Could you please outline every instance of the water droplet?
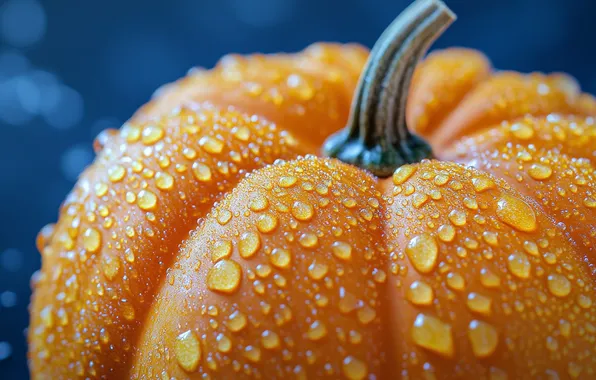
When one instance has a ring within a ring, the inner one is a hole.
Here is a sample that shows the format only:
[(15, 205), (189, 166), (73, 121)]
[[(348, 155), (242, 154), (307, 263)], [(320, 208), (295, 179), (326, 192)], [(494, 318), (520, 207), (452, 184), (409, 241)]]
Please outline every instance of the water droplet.
[(417, 168), (417, 166), (408, 164), (406, 164), (397, 169), (394, 173), (392, 179), (394, 184), (396, 185), (400, 185), (404, 183), (406, 181), (416, 172)]
[(296, 219), (300, 221), (307, 221), (312, 219), (314, 212), (313, 206), (307, 203), (299, 201), (293, 203), (291, 212)]
[(492, 306), (492, 298), (488, 297), (475, 292), (468, 293), (467, 301), (467, 305), (470, 311), (485, 315), (490, 315)]
[(146, 190), (142, 190), (138, 193), (137, 202), (138, 206), (143, 210), (151, 210), (155, 208), (157, 202), (157, 198), (155, 194), (153, 192)]
[(490, 356), (495, 352), (498, 342), (498, 334), (494, 326), (485, 322), (476, 320), (472, 320), (468, 327), (468, 337), (470, 341), (474, 355), (477, 357), (482, 358)]
[(126, 173), (126, 170), (120, 165), (115, 165), (108, 168), (108, 178), (111, 182), (115, 183), (121, 181), (124, 177)]
[(226, 324), (229, 330), (233, 332), (238, 332), (245, 328), (247, 324), (247, 319), (245, 315), (239, 311), (234, 311), (228, 318), (228, 320)]
[(425, 282), (416, 280), (410, 286), (407, 291), (406, 296), (408, 301), (415, 305), (431, 305), (434, 299), (434, 292), (431, 286)]
[(219, 351), (223, 353), (229, 353), (232, 347), (232, 342), (230, 338), (229, 339), (226, 335), (219, 333), (216, 338), (218, 352)]
[(155, 183), (157, 188), (161, 190), (169, 190), (173, 188), (174, 180), (174, 179), (170, 174), (163, 172), (158, 172), (155, 176)]
[(278, 334), (274, 332), (269, 330), (265, 330), (261, 335), (261, 341), (264, 348), (270, 350), (278, 349), (280, 346), (280, 339)]
[(510, 128), (510, 132), (517, 138), (521, 140), (527, 140), (531, 139), (534, 135), (534, 131), (531, 127), (526, 124), (518, 123), (514, 123), (516, 124), (512, 124)]
[(186, 372), (194, 372), (198, 367), (202, 354), (199, 340), (194, 332), (189, 330), (177, 336), (174, 349), (176, 358), (178, 363)]
[(277, 228), (278, 224), (278, 219), (275, 215), (267, 214), (262, 214), (264, 215), (260, 215), (256, 223), (257, 228), (260, 232), (264, 233), (268, 233), (273, 231)]
[(444, 356), (451, 357), (454, 355), (454, 346), (452, 334), (452, 328), (450, 324), (444, 322), (437, 318), (420, 313), (415, 320), (411, 332), (411, 336), (414, 342), (419, 346)]
[(445, 242), (449, 242), (453, 241), (454, 237), (455, 237), (456, 231), (454, 227), (448, 224), (444, 224), (446, 225), (441, 225), (438, 230), (438, 236), (440, 240)]
[(472, 183), (475, 190), (475, 191), (479, 193), (495, 188), (495, 184), (493, 180), (487, 177), (476, 177), (472, 179)]
[(480, 278), (482, 285), (488, 288), (498, 288), (500, 285), (500, 278), (495, 274), (489, 270), (485, 268), (482, 268), (480, 274)]
[(222, 152), (224, 145), (224, 144), (221, 140), (208, 136), (203, 136), (199, 141), (199, 146), (200, 146), (208, 153), (213, 154), (217, 154)]
[(465, 281), (463, 277), (460, 274), (451, 272), (452, 273), (448, 273), (446, 281), (448, 286), (452, 289), (462, 291), (465, 287)]
[(297, 181), (297, 178), (293, 176), (284, 176), (280, 178), (278, 182), (280, 187), (287, 188), (289, 188), (295, 185)]
[(230, 241), (219, 241), (214, 244), (211, 253), (211, 261), (216, 262), (222, 259), (227, 258), (231, 255), (233, 246)]
[(271, 253), (270, 258), (271, 263), (276, 267), (284, 269), (289, 267), (291, 262), (291, 254), (289, 250), (279, 248), (275, 248)]
[(320, 263), (315, 260), (309, 265), (308, 269), (308, 273), (310, 277), (314, 280), (318, 280), (322, 279), (327, 273), (328, 271), (328, 267), (325, 263)]
[(311, 233), (304, 233), (299, 237), (298, 241), (301, 246), (307, 248), (311, 248), (317, 246), (318, 242), (318, 238), (315, 234)]
[(242, 274), (242, 270), (239, 264), (232, 260), (224, 259), (225, 260), (218, 261), (209, 271), (207, 278), (207, 284), (209, 289), (214, 291), (231, 294), (237, 291), (240, 285)]
[(265, 196), (266, 195), (260, 194), (255, 194), (251, 199), (249, 203), (249, 207), (251, 211), (257, 212), (262, 211), (268, 208), (269, 204), (269, 202)]
[(89, 228), (84, 231), (83, 237), (83, 246), (88, 252), (93, 253), (98, 251), (101, 245), (101, 234), (97, 229), (93, 228)]
[(250, 129), (244, 126), (233, 127), (232, 132), (234, 137), (241, 141), (248, 141), (250, 137)]
[(592, 305), (592, 301), (590, 297), (586, 295), (582, 294), (581, 293), (578, 297), (577, 301), (579, 306), (584, 309), (589, 309)]
[(552, 274), (547, 277), (547, 283), (549, 291), (554, 295), (558, 297), (566, 297), (571, 291), (571, 284), (569, 280), (565, 276), (558, 274)]
[(211, 181), (212, 177), (212, 173), (210, 168), (206, 165), (202, 163), (198, 162), (194, 162), (192, 166), (192, 171), (193, 175), (198, 181), (203, 182), (207, 182)]
[(531, 264), (527, 256), (523, 253), (519, 252), (516, 252), (508, 256), (508, 268), (511, 273), (517, 277), (522, 279), (526, 279), (530, 276)]
[(372, 308), (367, 305), (365, 305), (357, 311), (357, 317), (360, 323), (364, 324), (368, 324), (373, 321), (376, 316), (376, 311)]
[(225, 209), (220, 209), (217, 214), (217, 222), (221, 225), (225, 225), (230, 221), (232, 217), (232, 213), (229, 210)]
[(410, 240), (406, 249), (406, 253), (412, 264), (417, 271), (421, 273), (429, 273), (435, 268), (438, 256), (438, 246), (434, 238), (428, 234), (423, 234), (415, 237)]
[(244, 258), (249, 258), (253, 256), (259, 249), (261, 245), (261, 241), (260, 237), (257, 233), (251, 232), (246, 232), (241, 235), (240, 240), (238, 244), (238, 248), (240, 256)]
[(530, 168), (528, 169), (528, 173), (533, 179), (538, 180), (544, 180), (549, 178), (552, 174), (552, 168), (548, 166), (540, 164), (532, 164)]
[(506, 224), (518, 230), (526, 232), (531, 232), (536, 230), (537, 226), (536, 216), (534, 211), (527, 203), (520, 199), (504, 193), (497, 203), (497, 217)]
[(327, 335), (327, 329), (324, 323), (319, 321), (314, 321), (309, 327), (307, 334), (308, 339), (315, 341), (319, 340), (323, 338)]
[(254, 363), (256, 363), (260, 361), (261, 357), (261, 350), (257, 347), (249, 345), (247, 346), (246, 346), (244, 350), (243, 355), (245, 357), (250, 361)]
[(460, 210), (453, 210), (449, 213), (448, 217), (451, 222), (456, 226), (462, 226), (466, 224), (466, 214), (464, 211)]
[(156, 125), (151, 124), (143, 128), (143, 132), (141, 137), (141, 141), (146, 145), (150, 145), (154, 144), (163, 138), (164, 132), (161, 127)]
[(103, 272), (107, 279), (111, 281), (115, 278), (119, 271), (121, 266), (119, 258), (115, 256), (104, 256), (103, 261)]
[(331, 248), (334, 255), (338, 258), (342, 260), (346, 260), (346, 261), (351, 259), (352, 251), (352, 246), (344, 242), (338, 241), (337, 241), (332, 244)]
[(345, 377), (350, 380), (361, 380), (365, 379), (368, 374), (368, 369), (366, 363), (352, 356), (347, 356), (342, 363), (342, 371)]

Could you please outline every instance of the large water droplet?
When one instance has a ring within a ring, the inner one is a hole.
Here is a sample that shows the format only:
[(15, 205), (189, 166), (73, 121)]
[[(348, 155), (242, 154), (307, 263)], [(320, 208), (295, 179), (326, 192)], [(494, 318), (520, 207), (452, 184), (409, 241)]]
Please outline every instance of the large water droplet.
[(421, 273), (429, 273), (435, 268), (438, 256), (438, 246), (434, 238), (428, 234), (423, 234), (415, 237), (410, 240), (406, 249), (406, 253), (412, 264), (417, 271)]

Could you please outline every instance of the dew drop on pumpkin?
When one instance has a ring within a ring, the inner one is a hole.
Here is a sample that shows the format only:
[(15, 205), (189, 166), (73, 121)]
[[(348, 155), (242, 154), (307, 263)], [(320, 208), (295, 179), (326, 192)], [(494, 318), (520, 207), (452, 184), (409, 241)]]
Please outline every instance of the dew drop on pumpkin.
[(257, 212), (262, 211), (268, 208), (269, 204), (269, 202), (266, 197), (262, 194), (255, 194), (251, 199), (249, 203), (249, 209), (255, 212)]
[(438, 246), (434, 238), (428, 234), (424, 234), (413, 237), (409, 242), (406, 248), (406, 253), (412, 264), (417, 271), (421, 273), (429, 273), (434, 269), (437, 263), (438, 253)]
[(534, 131), (531, 127), (526, 124), (518, 123), (514, 123), (516, 124), (512, 124), (510, 128), (510, 132), (517, 138), (521, 140), (527, 140), (531, 139), (534, 135)]
[(94, 187), (95, 192), (96, 196), (101, 197), (108, 193), (109, 188), (107, 184), (102, 182), (98, 182)]
[(225, 259), (217, 262), (209, 271), (207, 277), (207, 285), (210, 290), (230, 294), (236, 292), (239, 288), (242, 275), (242, 270), (239, 264), (232, 260)]
[(174, 349), (176, 359), (181, 368), (188, 372), (192, 372), (197, 369), (201, 359), (202, 354), (199, 340), (194, 332), (189, 330), (177, 336)]
[(401, 185), (407, 180), (416, 172), (417, 168), (417, 166), (408, 164), (406, 164), (397, 169), (394, 173), (392, 179), (394, 184), (397, 185)]
[(208, 136), (203, 136), (199, 141), (199, 146), (200, 146), (208, 153), (213, 154), (217, 154), (222, 152), (224, 145), (224, 143), (220, 140), (219, 139)]
[(232, 347), (232, 342), (230, 338), (229, 338), (225, 335), (221, 333), (217, 335), (216, 340), (218, 352), (219, 351), (223, 353), (229, 353)]
[(368, 369), (366, 363), (352, 356), (347, 356), (342, 363), (342, 371), (345, 377), (350, 380), (360, 380), (365, 379), (368, 374)]
[(211, 259), (214, 263), (222, 259), (227, 258), (231, 255), (232, 249), (232, 243), (229, 241), (217, 241), (213, 246), (211, 253)]
[(270, 259), (271, 263), (278, 268), (284, 269), (289, 267), (291, 262), (291, 254), (289, 250), (280, 248), (276, 248), (271, 252)]
[(464, 289), (465, 287), (465, 281), (463, 277), (460, 274), (451, 272), (452, 273), (448, 273), (446, 281), (449, 288), (460, 291)]
[(101, 234), (97, 229), (93, 228), (87, 228), (83, 234), (83, 246), (88, 252), (93, 253), (98, 251), (101, 245)]
[(460, 210), (452, 210), (448, 215), (449, 220), (456, 226), (464, 226), (466, 223), (466, 218), (467, 220), (466, 214), (464, 211)]
[(364, 325), (368, 324), (373, 321), (376, 316), (376, 312), (374, 309), (367, 305), (365, 305), (357, 311), (357, 317), (360, 323), (364, 324)]
[(265, 330), (261, 335), (261, 340), (262, 346), (266, 349), (271, 350), (278, 349), (280, 346), (280, 339), (278, 334), (274, 332), (269, 330)]
[(483, 268), (480, 272), (480, 280), (482, 285), (487, 288), (496, 288), (500, 287), (501, 282), (499, 276), (494, 273), (489, 270), (490, 269)]
[(245, 347), (243, 354), (243, 356), (253, 363), (256, 363), (260, 361), (261, 357), (261, 351), (258, 347), (250, 345), (249, 345)]
[(291, 211), (292, 215), (299, 221), (306, 221), (311, 220), (314, 214), (314, 210), (313, 206), (307, 203), (299, 201), (293, 203)]
[(298, 239), (299, 244), (303, 247), (308, 248), (312, 248), (317, 246), (318, 244), (318, 238), (315, 234), (311, 233), (302, 233)]
[(157, 142), (162, 139), (164, 135), (164, 131), (161, 127), (154, 125), (148, 125), (143, 129), (141, 139), (142, 143), (146, 145), (151, 145)]
[(247, 325), (247, 318), (242, 312), (238, 311), (234, 311), (234, 312), (230, 314), (227, 321), (226, 320), (226, 325), (230, 331), (234, 332), (238, 332), (244, 329)]
[(261, 241), (260, 237), (257, 233), (253, 232), (246, 232), (242, 234), (238, 243), (238, 250), (241, 257), (245, 258), (249, 258), (255, 255), (259, 249), (261, 245)]
[(531, 264), (527, 256), (523, 253), (519, 252), (515, 252), (508, 256), (508, 261), (507, 263), (509, 271), (515, 276), (521, 279), (526, 279), (530, 276)]
[(104, 274), (109, 281), (113, 280), (119, 272), (121, 267), (120, 260), (117, 256), (105, 256), (103, 259), (103, 264), (102, 268)]
[(499, 340), (497, 330), (491, 324), (481, 321), (473, 320), (469, 323), (468, 330), (468, 337), (470, 341), (474, 355), (480, 358), (488, 357), (494, 353), (497, 347)]
[(445, 225), (441, 225), (438, 229), (438, 236), (441, 241), (446, 242), (450, 242), (454, 239), (456, 232), (455, 228), (452, 225), (446, 224)]
[(216, 221), (221, 225), (225, 225), (229, 222), (233, 215), (232, 214), (228, 209), (220, 209), (217, 214)]
[(143, 210), (150, 210), (154, 209), (157, 203), (157, 199), (156, 195), (152, 192), (148, 190), (141, 190), (138, 195), (137, 199), (137, 203), (139, 207)]
[(452, 332), (452, 328), (450, 324), (446, 323), (435, 317), (420, 313), (415, 320), (411, 332), (411, 336), (414, 342), (419, 346), (444, 356), (451, 357), (454, 355), (454, 346)]
[(114, 183), (121, 181), (124, 177), (126, 173), (125, 169), (120, 165), (115, 165), (110, 167), (107, 171), (109, 180)]
[(332, 244), (331, 248), (334, 255), (338, 258), (342, 260), (349, 260), (351, 259), (352, 251), (352, 246), (347, 243), (339, 241), (337, 241)]
[(541, 164), (532, 164), (528, 170), (528, 173), (533, 179), (538, 180), (544, 180), (549, 178), (552, 174), (552, 168), (548, 166)]
[(583, 201), (584, 206), (585, 206), (589, 208), (596, 208), (596, 198), (590, 197), (586, 197)]
[(309, 265), (308, 270), (308, 274), (311, 279), (315, 280), (319, 280), (323, 278), (328, 272), (328, 266), (324, 263), (320, 263), (315, 260)]
[(158, 172), (155, 176), (155, 183), (157, 188), (161, 190), (171, 190), (174, 184), (174, 179), (170, 174), (163, 172)]
[(289, 188), (295, 185), (297, 181), (297, 178), (293, 176), (284, 176), (280, 178), (278, 182), (279, 186), (285, 188)]
[(307, 332), (307, 336), (309, 340), (315, 341), (319, 340), (323, 338), (327, 335), (327, 329), (324, 323), (320, 321), (317, 320), (312, 323), (309, 327)]
[(495, 184), (493, 180), (487, 177), (476, 177), (472, 179), (472, 183), (475, 190), (475, 191), (479, 193), (495, 188)]
[(520, 231), (529, 232), (535, 231), (537, 227), (536, 215), (534, 211), (527, 203), (520, 199), (504, 193), (497, 203), (497, 208), (496, 212), (499, 219), (506, 224)]
[(434, 292), (431, 286), (425, 282), (420, 280), (416, 280), (411, 284), (406, 293), (406, 297), (408, 301), (415, 305), (429, 305), (433, 303), (434, 297)]
[(569, 280), (564, 276), (560, 274), (552, 274), (547, 277), (547, 285), (550, 292), (554, 295), (558, 297), (566, 297), (571, 291), (571, 284)]
[(580, 294), (577, 299), (577, 302), (580, 307), (584, 309), (588, 309), (591, 308), (592, 304), (592, 299), (588, 296), (584, 294)]
[(212, 173), (210, 168), (206, 165), (202, 163), (198, 162), (194, 162), (192, 166), (192, 171), (193, 175), (198, 181), (203, 182), (207, 182), (211, 181), (212, 177)]
[(257, 228), (260, 232), (264, 233), (268, 233), (273, 231), (277, 228), (278, 224), (278, 218), (274, 215), (268, 214), (264, 214), (259, 216), (256, 223)]
[(488, 297), (475, 292), (468, 293), (467, 302), (467, 306), (470, 311), (481, 314), (486, 315), (490, 315), (492, 306), (492, 298)]

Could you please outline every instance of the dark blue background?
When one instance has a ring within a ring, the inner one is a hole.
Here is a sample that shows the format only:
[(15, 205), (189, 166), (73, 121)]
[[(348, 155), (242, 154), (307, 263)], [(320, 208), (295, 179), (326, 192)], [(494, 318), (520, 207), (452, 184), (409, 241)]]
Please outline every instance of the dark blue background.
[[(225, 53), (296, 51), (318, 40), (362, 43), (370, 47), (382, 31), (409, 1), (403, 0), (189, 0), (182, 1), (97, 0), (0, 0), (0, 335), (0, 378), (7, 379), (27, 377), (24, 332), (28, 322), (29, 277), (41, 264), (34, 245), (36, 233), (44, 224), (55, 221), (58, 208), (80, 171), (92, 158), (91, 140), (105, 127), (117, 127), (141, 105), (159, 85), (182, 76), (191, 65), (211, 66)], [(477, 48), (485, 51), (497, 67), (525, 71), (565, 71), (575, 76), (586, 91), (596, 92), (596, 29), (593, 23), (596, 7), (595, 0), (446, 0), (460, 18), (437, 43), (435, 47), (457, 45)]]

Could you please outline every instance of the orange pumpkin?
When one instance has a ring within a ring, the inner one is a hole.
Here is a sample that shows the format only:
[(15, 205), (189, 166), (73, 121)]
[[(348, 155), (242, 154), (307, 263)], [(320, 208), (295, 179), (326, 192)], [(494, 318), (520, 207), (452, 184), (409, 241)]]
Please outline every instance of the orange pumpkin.
[[(492, 72), (483, 54), (456, 48), (433, 53), (413, 73), (416, 62), (433, 40), (454, 17), (439, 0), (417, 0), (387, 30), (369, 56), (363, 47), (318, 44), (294, 55), (226, 57), (212, 71), (197, 71), (165, 88), (118, 131), (107, 131), (96, 139), (97, 159), (83, 174), (62, 207), (58, 224), (44, 228), (37, 239), (44, 266), (33, 278), (29, 362), (34, 379), (91, 378), (351, 378), (591, 378), (596, 376), (596, 255), (596, 101), (567, 76)], [(407, 130), (406, 125), (430, 142), (436, 158), (431, 160), (430, 146)]]

